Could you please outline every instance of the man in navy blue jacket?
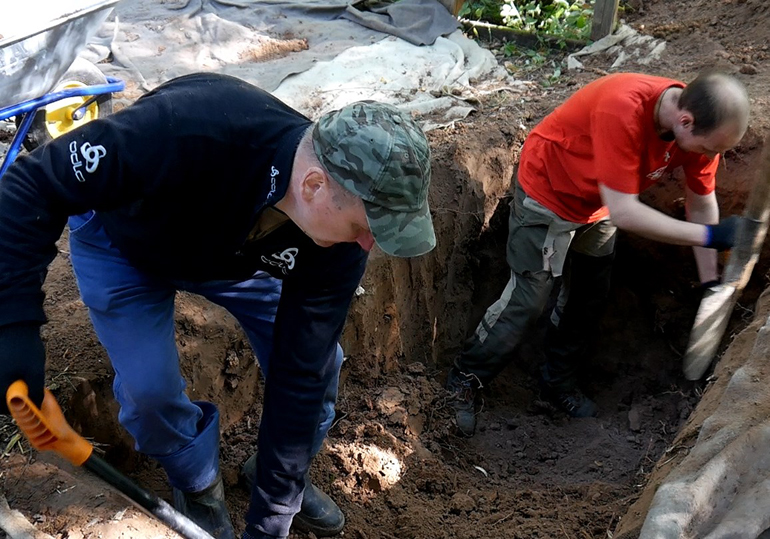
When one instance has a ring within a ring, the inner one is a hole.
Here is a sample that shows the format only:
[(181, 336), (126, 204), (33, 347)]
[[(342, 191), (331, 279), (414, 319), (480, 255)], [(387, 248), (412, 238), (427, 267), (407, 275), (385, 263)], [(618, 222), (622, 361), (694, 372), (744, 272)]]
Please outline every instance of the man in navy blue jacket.
[(387, 254), (409, 257), (423, 254), (434, 248), (435, 240), (427, 199), (430, 171), (429, 147), (424, 134), (409, 116), (386, 104), (359, 102), (326, 114), (315, 123), (266, 93), (236, 78), (198, 73), (169, 81), (114, 115), (88, 124), (15, 161), (0, 183), (0, 392), (18, 378), (27, 382), (33, 401), (42, 402), (45, 359), (38, 328), (45, 322), (41, 287), (63, 229), (69, 220), (72, 263), (84, 303), (115, 370), (114, 393), (120, 405), (119, 421), (135, 439), (136, 449), (155, 458), (165, 470), (173, 489), (175, 506), (217, 537), (235, 536), (225, 504), (218, 458), (218, 411), (213, 403), (189, 401), (180, 372), (173, 323), (174, 297), (178, 290), (194, 292), (226, 308), (238, 319), (253, 346), (267, 381), (256, 456), (248, 461), (252, 496), (244, 538), (287, 537), (291, 523), (322, 537), (339, 533), (345, 518), (335, 503), (307, 480), (307, 471), (332, 422), (342, 355), (338, 342), (353, 293), (363, 274), (368, 252), (375, 242)]

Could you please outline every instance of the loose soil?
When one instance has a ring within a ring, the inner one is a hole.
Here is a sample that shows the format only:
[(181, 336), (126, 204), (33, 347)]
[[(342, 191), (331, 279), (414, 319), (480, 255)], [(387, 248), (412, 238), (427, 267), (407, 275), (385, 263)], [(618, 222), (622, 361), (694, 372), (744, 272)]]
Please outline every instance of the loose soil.
[[(468, 440), (457, 435), (443, 380), (463, 341), (504, 286), (509, 272), (504, 259), (511, 173), (526, 134), (546, 113), (579, 87), (605, 73), (610, 62), (598, 57), (586, 59), (584, 72), (564, 72), (552, 86), (539, 84), (554, 67), (530, 68), (519, 62), (517, 77), (538, 82), (528, 92), (487, 97), (467, 120), (431, 133), (434, 176), (430, 197), (440, 244), (433, 253), (415, 260), (394, 260), (374, 251), (343, 338), (346, 355), (336, 421), (311, 473), (316, 483), (335, 498), (349, 519), (343, 536), (359, 539), (610, 538), (621, 522), (625, 537), (632, 537), (644, 518), (640, 496), (657, 462), (665, 462), (672, 441), (702, 397), (709, 400), (711, 382), (686, 382), (681, 373), (681, 358), (700, 296), (690, 249), (652, 243), (621, 233), (611, 299), (582, 385), (602, 409), (598, 419), (570, 420), (538, 401), (534, 374), (538, 365), (540, 332), (536, 329), (501, 376), (486, 388), (476, 436)], [(737, 75), (748, 87), (753, 106), (750, 130), (741, 145), (729, 153), (719, 174), (717, 195), (724, 215), (740, 212), (755, 172), (754, 168), (768, 125), (770, 6), (763, 0), (634, 0), (623, 15), (640, 32), (667, 40), (667, 50), (656, 65), (625, 64), (622, 69), (691, 80), (699, 70), (714, 66)], [(171, 495), (161, 469), (132, 449), (132, 441), (117, 423), (117, 407), (111, 395), (112, 369), (94, 334), (74, 283), (64, 236), (46, 282), (48, 323), (43, 331), (48, 353), (48, 381), (73, 426), (95, 443), (102, 456), (133, 479), (167, 499)], [(192, 396), (217, 402), (222, 413), (222, 465), (229, 505), (237, 531), (242, 531), (249, 497), (237, 479), (240, 467), (255, 447), (262, 399), (261, 379), (248, 343), (232, 317), (197, 296), (179, 294), (177, 324), (182, 366)], [(18, 509), (40, 529), (56, 537), (174, 537), (172, 533), (140, 513), (96, 479), (49, 453), (37, 454), (16, 438), (12, 423), (0, 423), (0, 448), (4, 448), (0, 485), (12, 508)], [(734, 314), (723, 348), (753, 319), (755, 302), (766, 285), (770, 256), (765, 250)], [(673, 176), (643, 196), (645, 202), (676, 217), (683, 217), (683, 181)], [(750, 345), (739, 339), (725, 359), (739, 365)]]

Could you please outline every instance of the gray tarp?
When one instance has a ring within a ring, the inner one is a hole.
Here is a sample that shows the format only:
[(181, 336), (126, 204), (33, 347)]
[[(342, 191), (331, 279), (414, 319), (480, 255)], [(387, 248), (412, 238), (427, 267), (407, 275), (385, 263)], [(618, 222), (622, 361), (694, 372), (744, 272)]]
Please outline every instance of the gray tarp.
[[(165, 80), (194, 71), (214, 71), (235, 76), (261, 86), (311, 117), (359, 99), (375, 99), (399, 105), (409, 103), (416, 114), (431, 115), (423, 120), (427, 129), (465, 116), (474, 108), (464, 100), (485, 91), (516, 90), (520, 87), (497, 62), (492, 54), (456, 30), (457, 22), (437, 0), (403, 0), (395, 5), (375, 7), (376, 12), (362, 11), (338, 0), (310, 0), (303, 2), (231, 0), (122, 0), (115, 9), (116, 17), (102, 28), (100, 39), (90, 44), (86, 57), (94, 61), (111, 55), (112, 62), (99, 64), (105, 73), (127, 80), (134, 93), (153, 88)], [(416, 46), (397, 35), (430, 45)], [(380, 32), (363, 25), (376, 26)]]

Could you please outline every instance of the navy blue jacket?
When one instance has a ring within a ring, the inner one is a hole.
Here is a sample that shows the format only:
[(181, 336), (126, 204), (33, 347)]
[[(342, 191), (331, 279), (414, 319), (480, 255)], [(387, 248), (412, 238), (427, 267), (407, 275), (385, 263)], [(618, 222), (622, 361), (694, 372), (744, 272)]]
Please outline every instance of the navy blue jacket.
[(312, 122), (272, 96), (236, 78), (210, 74), (195, 74), (171, 80), (116, 114), (90, 123), (18, 159), (0, 180), (0, 340), (3, 326), (24, 322), (44, 322), (42, 283), (68, 216), (96, 209), (112, 241), (136, 267), (158, 276), (182, 280), (245, 279), (262, 269), (283, 280), (258, 446), (259, 456), (258, 482), (248, 520), (271, 535), (287, 535), (293, 512), (300, 509), (296, 502), (310, 458), (310, 449), (320, 415), (324, 391), (333, 373), (334, 350), (341, 333), (352, 296), (364, 271), (367, 253), (355, 242), (320, 248), (290, 221), (258, 241), (246, 241), (263, 209), (273, 205), (286, 194), (297, 144)]

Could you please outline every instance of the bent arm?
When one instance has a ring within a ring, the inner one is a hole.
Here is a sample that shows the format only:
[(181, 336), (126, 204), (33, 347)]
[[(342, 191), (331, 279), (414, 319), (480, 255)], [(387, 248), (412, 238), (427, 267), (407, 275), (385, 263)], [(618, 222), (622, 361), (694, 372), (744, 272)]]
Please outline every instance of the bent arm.
[(706, 226), (695, 222), (682, 221), (671, 217), (641, 202), (637, 194), (624, 193), (599, 184), (600, 192), (603, 203), (608, 207), (612, 222), (619, 228), (656, 241), (678, 245), (702, 246), (707, 242), (708, 234)]
[(617, 227), (653, 240), (671, 244), (693, 246), (696, 263), (701, 283), (718, 280), (716, 250), (703, 247), (708, 238), (707, 224), (717, 223), (719, 214), (716, 198), (713, 192), (707, 195), (698, 195), (688, 188), (686, 190), (686, 209), (688, 221), (677, 220), (640, 202), (638, 195), (620, 192), (600, 184), (600, 193), (604, 204), (608, 207), (611, 219)]
[[(719, 220), (719, 210), (714, 191), (706, 195), (698, 195), (687, 186), (686, 191), (685, 207), (688, 221), (693, 223), (708, 224), (716, 224)], [(693, 246), (693, 250), (700, 279), (702, 283), (712, 282), (718, 280), (717, 255), (716, 250), (697, 246)]]
[(249, 528), (273, 537), (287, 537), (294, 514), (300, 510), (304, 478), (312, 457), (311, 450), (318, 431), (326, 391), (336, 371), (334, 366), (336, 349), (354, 292), (364, 272), (367, 254), (355, 244), (339, 244), (331, 247), (314, 249), (319, 256), (305, 260), (304, 273), (284, 280), (275, 323), (272, 354), (269, 364), (258, 442), (257, 474), (249, 511), (246, 518)]

